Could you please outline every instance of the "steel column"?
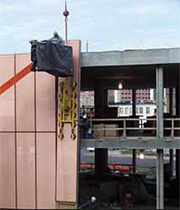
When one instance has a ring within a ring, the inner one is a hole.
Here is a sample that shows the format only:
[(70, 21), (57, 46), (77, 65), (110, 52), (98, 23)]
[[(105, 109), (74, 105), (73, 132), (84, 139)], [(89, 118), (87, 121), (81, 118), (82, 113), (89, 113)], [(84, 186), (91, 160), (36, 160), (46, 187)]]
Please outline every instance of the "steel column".
[(133, 159), (133, 174), (137, 173), (136, 172), (136, 149), (133, 149), (132, 153), (133, 151), (132, 155)]
[[(99, 82), (95, 88), (95, 117), (97, 118), (101, 118), (105, 116), (106, 116), (107, 112), (107, 90), (105, 86), (102, 81), (99, 81)], [(104, 175), (106, 173), (108, 165), (108, 152), (107, 148), (100, 149), (96, 148), (95, 151), (95, 174), (98, 176)]]
[[(171, 115), (172, 117), (173, 113), (173, 88), (171, 88), (173, 87), (169, 88), (169, 112)], [(170, 176), (172, 179), (173, 175), (173, 170), (174, 164), (173, 155), (174, 157), (173, 153), (173, 149), (170, 149), (169, 152), (169, 156), (170, 170)]]
[[(136, 117), (136, 89), (133, 89), (132, 92), (132, 103), (133, 101), (132, 106), (132, 113), (133, 117)], [(132, 157), (133, 159), (132, 158), (133, 168), (133, 174), (136, 173), (136, 149), (133, 149)]]
[(174, 162), (174, 158), (173, 149), (170, 149), (169, 152), (169, 156), (170, 170), (170, 177), (173, 178), (173, 174)]
[(176, 89), (176, 116), (179, 117), (180, 115), (180, 86), (177, 86)]
[(135, 118), (136, 115), (136, 91), (134, 88), (132, 91), (132, 113)]
[[(156, 117), (157, 123), (157, 130), (156, 135), (158, 140), (160, 141), (163, 137), (164, 124), (163, 119), (163, 69), (160, 67), (156, 68), (156, 96), (157, 114), (157, 119)], [(156, 182), (157, 182), (156, 184), (157, 196), (156, 194), (157, 199), (156, 204), (157, 209), (164, 209), (164, 166), (163, 153), (163, 149), (158, 149), (157, 152), (157, 159)]]
[(172, 116), (173, 114), (173, 88), (169, 88), (169, 112)]

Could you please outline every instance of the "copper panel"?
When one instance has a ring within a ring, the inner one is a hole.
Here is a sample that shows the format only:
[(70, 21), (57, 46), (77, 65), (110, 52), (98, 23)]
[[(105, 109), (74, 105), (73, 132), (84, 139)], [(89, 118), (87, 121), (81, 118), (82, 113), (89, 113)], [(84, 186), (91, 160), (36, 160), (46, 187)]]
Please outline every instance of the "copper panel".
[(38, 134), (37, 135), (37, 208), (44, 209), (55, 209), (55, 134), (51, 133), (40, 133)]
[(66, 124), (63, 129), (64, 131), (64, 138), (62, 141), (58, 140), (57, 151), (57, 201), (74, 202), (76, 202), (77, 179), (77, 140), (73, 141), (70, 137), (71, 133), (71, 126), (70, 124)]
[(17, 208), (35, 208), (35, 180), (35, 134), (31, 133), (18, 133), (17, 136)]
[(80, 68), (80, 41), (78, 40), (68, 40), (67, 45), (72, 46), (73, 48), (73, 61), (74, 73), (74, 77), (77, 82), (79, 78)]
[[(27, 66), (30, 62), (31, 64), (30, 55), (31, 54), (26, 54), (28, 53), (24, 54), (16, 54), (16, 73), (17, 73)], [(30, 74), (34, 74), (32, 71)]]
[(34, 131), (35, 129), (35, 110), (34, 91), (34, 74), (32, 73), (31, 75), (31, 73), (29, 74), (16, 84), (16, 109), (17, 127), (17, 131)]
[[(70, 136), (71, 134), (71, 124), (69, 123), (65, 123), (63, 129), (64, 138), (63, 138), (61, 142), (58, 138), (57, 147), (57, 184), (56, 199), (57, 201), (68, 202), (77, 202), (77, 156), (78, 150), (77, 152), (78, 140), (78, 129), (77, 131), (78, 126), (75, 127), (75, 132), (76, 136), (77, 136), (75, 140), (72, 140)], [(80, 68), (79, 64), (80, 54), (80, 41), (68, 41), (68, 45), (70, 45), (73, 47), (73, 51), (74, 73), (74, 78), (78, 85), (79, 87), (79, 72)], [(79, 98), (78, 93), (78, 87), (77, 86), (76, 90), (77, 96), (76, 100), (77, 108), (76, 107), (77, 118), (75, 119), (78, 119), (78, 102)], [(60, 80), (64, 80), (62, 79), (60, 78)], [(67, 90), (70, 91), (71, 89)]]
[(51, 75), (44, 72), (37, 72), (36, 75), (36, 88), (37, 86), (36, 93), (36, 105), (37, 123), (37, 131), (55, 131), (55, 77)]
[(77, 120), (79, 116), (78, 117), (79, 103), (79, 97), (81, 97), (77, 94), (79, 94), (80, 86), (80, 75), (81, 71), (80, 66), (80, 52), (81, 48), (80, 50), (81, 45), (80, 41), (76, 40), (69, 40), (67, 43), (68, 45), (73, 47), (73, 59), (74, 75), (74, 81), (76, 81), (78, 85), (76, 89), (76, 95), (78, 96), (76, 101), (77, 107), (76, 105), (75, 113), (77, 114), (76, 116), (76, 120)]
[[(14, 112), (14, 86), (12, 87), (1, 95), (0, 96), (0, 131), (14, 131), (15, 127)], [(12, 77), (14, 76), (14, 55), (1, 55), (0, 58), (0, 85), (4, 84), (4, 83)]]
[(0, 133), (0, 208), (16, 208), (15, 199), (16, 194), (15, 187), (15, 134), (13, 133)]

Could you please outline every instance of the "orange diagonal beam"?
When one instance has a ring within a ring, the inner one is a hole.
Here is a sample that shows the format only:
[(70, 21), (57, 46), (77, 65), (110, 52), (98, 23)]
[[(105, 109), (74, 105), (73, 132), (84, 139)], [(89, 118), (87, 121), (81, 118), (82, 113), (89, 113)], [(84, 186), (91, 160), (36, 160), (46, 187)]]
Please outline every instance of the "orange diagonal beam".
[(18, 73), (15, 75), (1, 86), (0, 87), (0, 95), (7, 90), (12, 86), (15, 84), (24, 77), (31, 71), (32, 64), (30, 64), (27, 66)]

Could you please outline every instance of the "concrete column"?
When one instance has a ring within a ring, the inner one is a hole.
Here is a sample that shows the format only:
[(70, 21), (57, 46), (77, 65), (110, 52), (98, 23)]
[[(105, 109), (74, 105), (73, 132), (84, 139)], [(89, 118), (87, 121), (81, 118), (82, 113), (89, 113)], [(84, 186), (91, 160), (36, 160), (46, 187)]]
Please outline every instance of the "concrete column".
[[(156, 128), (157, 130), (156, 135), (158, 139), (157, 141), (160, 141), (163, 137), (164, 124), (163, 119), (163, 69), (161, 68), (156, 68), (156, 97), (157, 113), (157, 117), (156, 121), (157, 126)], [(157, 209), (164, 209), (164, 166), (163, 153), (163, 149), (159, 149), (157, 150), (157, 154), (156, 179), (156, 191), (157, 191), (156, 195), (157, 199), (156, 204)]]

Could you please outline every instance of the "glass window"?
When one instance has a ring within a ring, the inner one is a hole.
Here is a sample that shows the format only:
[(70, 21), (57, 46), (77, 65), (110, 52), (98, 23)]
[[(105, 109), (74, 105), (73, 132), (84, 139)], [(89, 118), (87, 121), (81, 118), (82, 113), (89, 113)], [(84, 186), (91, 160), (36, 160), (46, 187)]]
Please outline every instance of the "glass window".
[(132, 108), (130, 108), (130, 114), (132, 114)]
[(120, 114), (123, 114), (123, 108), (120, 108)]
[(146, 114), (150, 114), (150, 107), (146, 107)]
[(128, 114), (128, 107), (126, 107), (125, 110), (125, 114)]
[(139, 112), (139, 108), (137, 106), (136, 108), (136, 114), (140, 113)]
[(140, 114), (143, 114), (143, 107), (140, 107)]

